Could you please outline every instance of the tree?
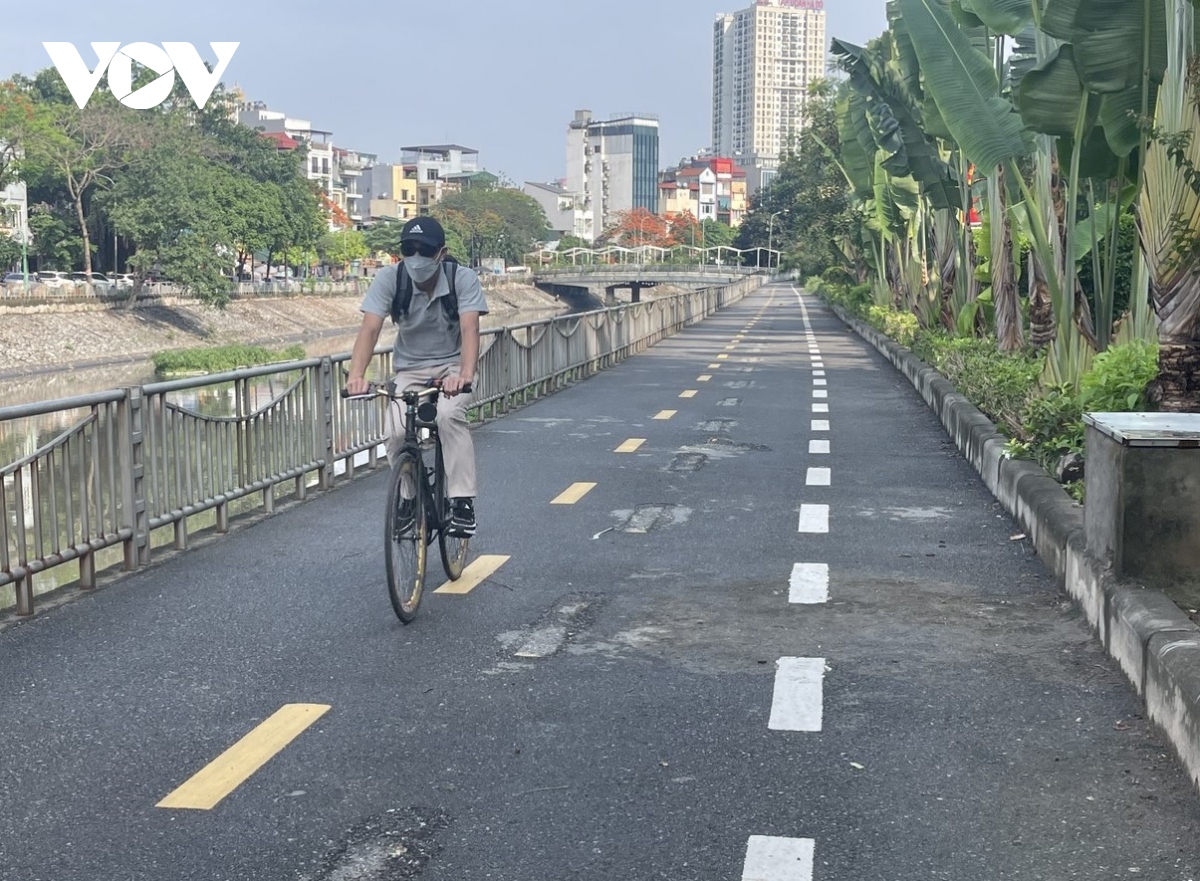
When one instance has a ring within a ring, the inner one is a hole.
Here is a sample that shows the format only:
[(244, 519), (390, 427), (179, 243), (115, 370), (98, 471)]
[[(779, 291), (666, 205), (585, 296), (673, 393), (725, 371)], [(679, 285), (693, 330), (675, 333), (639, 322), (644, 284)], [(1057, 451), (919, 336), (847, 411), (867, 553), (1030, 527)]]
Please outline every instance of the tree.
[(432, 212), (446, 228), (448, 241), (452, 227), (465, 245), (467, 261), (474, 263), (485, 257), (500, 257), (510, 263), (520, 263), (524, 255), (546, 240), (550, 232), (544, 209), (531, 197), (516, 189), (473, 187), (462, 192), (449, 194), (435, 206)]
[[(756, 196), (732, 243), (742, 249), (773, 247), (784, 252), (780, 267), (798, 271), (803, 276), (821, 274), (827, 267), (844, 264), (846, 257), (837, 243), (844, 237), (851, 223), (845, 178), (836, 157), (840, 142), (837, 126), (836, 95), (833, 84), (825, 79), (812, 84), (804, 112), (804, 131), (799, 148), (784, 157), (777, 177)], [(710, 247), (721, 242), (711, 240), (706, 227), (706, 244)]]
[(400, 236), (404, 223), (394, 218), (386, 218), (368, 227), (363, 231), (364, 243), (372, 254), (387, 254), (398, 257)]
[(46, 107), (38, 103), (13, 80), (0, 82), (0, 189), (23, 177), (22, 164), (27, 160), (26, 149), (30, 141), (45, 136), (51, 126), (51, 119)]
[(94, 187), (112, 184), (112, 174), (126, 165), (126, 151), (140, 140), (137, 135), (141, 127), (132, 114), (114, 100), (99, 100), (95, 98), (82, 110), (73, 105), (57, 104), (52, 107), (53, 127), (39, 130), (27, 141), (26, 148), (31, 160), (52, 169), (65, 185), (70, 198), (82, 243), (83, 272), (92, 273), (91, 244), (85, 202)]
[(231, 197), (239, 191), (232, 169), (205, 156), (203, 141), (195, 130), (183, 124), (164, 126), (156, 132), (156, 143), (141, 153), (118, 178), (102, 202), (112, 224), (121, 235), (138, 244), (129, 264), (140, 274), (161, 273), (214, 305), (223, 306), (229, 299), (230, 280), (228, 276), (234, 264), (238, 247), (233, 230), (239, 224), (237, 212), (231, 209)]
[(317, 246), (317, 251), (325, 261), (332, 265), (341, 267), (344, 271), (352, 261), (363, 259), (370, 253), (365, 243), (363, 234), (356, 230), (340, 230), (328, 233), (321, 238)]
[(13, 266), (17, 265), (21, 259), (22, 253), (22, 249), (20, 241), (15, 238), (7, 236), (0, 236), (0, 272), (4, 271)]
[(648, 246), (669, 248), (678, 243), (671, 237), (671, 226), (667, 219), (652, 213), (646, 209), (640, 207), (628, 211), (618, 212), (615, 224), (605, 231), (601, 237), (602, 244), (633, 248)]

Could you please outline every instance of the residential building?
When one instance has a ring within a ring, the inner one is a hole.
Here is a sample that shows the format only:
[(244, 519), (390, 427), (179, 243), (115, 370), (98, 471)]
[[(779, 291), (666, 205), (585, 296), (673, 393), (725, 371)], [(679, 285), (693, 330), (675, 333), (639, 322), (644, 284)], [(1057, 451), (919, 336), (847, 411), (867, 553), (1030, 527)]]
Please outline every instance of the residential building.
[(559, 238), (569, 235), (579, 238), (590, 244), (595, 240), (595, 227), (593, 214), (590, 208), (584, 208), (585, 199), (584, 194), (567, 190), (562, 181), (555, 183), (525, 182), (524, 192), (540, 204), (545, 212), (554, 235)]
[(660, 215), (689, 212), (699, 220), (713, 219), (732, 227), (740, 226), (747, 209), (747, 173), (730, 158), (718, 157), (699, 157), (663, 173), (660, 183)]
[(410, 164), (375, 164), (365, 170), (361, 183), (362, 191), (367, 207), (367, 217), (372, 220), (387, 218), (406, 220), (418, 214), (418, 166)]
[(565, 190), (582, 196), (581, 210), (591, 213), (600, 230), (613, 226), (620, 212), (641, 208), (653, 213), (658, 212), (659, 120), (650, 114), (627, 114), (604, 120), (594, 120), (589, 110), (579, 110), (567, 129), (567, 173)]
[[(447, 192), (454, 192), (481, 180), (475, 176), (481, 171), (479, 164), (479, 151), (455, 144), (407, 146), (402, 148), (402, 164), (415, 166), (417, 170), (417, 205), (420, 212), (424, 212), (442, 199)], [(493, 183), (498, 179), (488, 174)]]
[(341, 148), (334, 146), (333, 151), (333, 187), (331, 195), (334, 200), (356, 226), (368, 219), (369, 204), (362, 191), (361, 180), (367, 170), (375, 164), (378, 156)]
[(826, 74), (826, 25), (824, 0), (756, 0), (755, 4), (738, 12), (718, 15), (713, 30), (713, 112), (712, 149), (717, 155), (733, 157), (747, 172), (749, 196), (771, 181), (777, 172), (781, 155), (792, 147), (798, 147), (809, 85)]

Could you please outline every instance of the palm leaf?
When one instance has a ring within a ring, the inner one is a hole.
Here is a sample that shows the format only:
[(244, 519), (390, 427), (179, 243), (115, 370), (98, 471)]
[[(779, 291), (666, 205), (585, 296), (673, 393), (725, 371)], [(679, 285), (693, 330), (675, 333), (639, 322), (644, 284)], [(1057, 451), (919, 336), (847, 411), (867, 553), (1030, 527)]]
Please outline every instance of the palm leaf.
[(990, 29), (1003, 34), (1016, 35), (1026, 28), (1033, 20), (1034, 12), (1031, 0), (961, 0), (965, 12), (972, 13)]
[(999, 83), (991, 61), (971, 45), (967, 37), (937, 0), (897, 0), (907, 24), (925, 77), (926, 91), (931, 94), (948, 129), (969, 160), (981, 169), (992, 169), (1012, 159), (1028, 155), (1033, 147), (1014, 105), (999, 96)]
[(1165, 9), (1162, 0), (1079, 0), (1071, 41), (1075, 45), (1076, 61), (1081, 79), (1089, 90), (1103, 94), (1122, 92), (1141, 85), (1143, 68), (1142, 52), (1146, 3), (1150, 3), (1151, 22), (1150, 49), (1151, 79), (1160, 83), (1166, 67), (1166, 46), (1167, 38)]
[[(1102, 99), (1099, 120), (1103, 128), (1108, 145), (1116, 155), (1122, 157), (1127, 156), (1143, 143), (1144, 136), (1139, 121), (1142, 105), (1142, 90), (1140, 84), (1122, 92), (1105, 94)], [(1158, 86), (1151, 81), (1150, 90), (1150, 107), (1153, 108), (1157, 99)]]
[(1029, 128), (1040, 133), (1063, 137), (1073, 137), (1081, 101), (1086, 100), (1086, 93), (1077, 72), (1073, 47), (1064, 43), (1047, 60), (1025, 76), (1020, 87), (1018, 103), (1022, 117)]
[(1060, 40), (1071, 41), (1075, 35), (1075, 20), (1081, 0), (1048, 0), (1046, 7), (1042, 14), (1040, 25), (1041, 30), (1050, 36)]

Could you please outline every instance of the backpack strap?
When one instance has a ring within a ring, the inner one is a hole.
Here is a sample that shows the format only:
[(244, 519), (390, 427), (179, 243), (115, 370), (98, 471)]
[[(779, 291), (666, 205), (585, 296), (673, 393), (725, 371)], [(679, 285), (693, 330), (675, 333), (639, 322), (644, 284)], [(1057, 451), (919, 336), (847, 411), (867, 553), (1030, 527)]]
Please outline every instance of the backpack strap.
[(458, 324), (459, 318), (456, 285), (457, 261), (447, 259), (443, 264), (443, 270), (446, 274), (449, 288), (449, 293), (442, 298), (442, 305), (444, 313), (451, 324)]
[(402, 262), (397, 266), (396, 284), (392, 299), (391, 316), (394, 324), (398, 325), (402, 317), (406, 315), (411, 302), (413, 291), (413, 282)]

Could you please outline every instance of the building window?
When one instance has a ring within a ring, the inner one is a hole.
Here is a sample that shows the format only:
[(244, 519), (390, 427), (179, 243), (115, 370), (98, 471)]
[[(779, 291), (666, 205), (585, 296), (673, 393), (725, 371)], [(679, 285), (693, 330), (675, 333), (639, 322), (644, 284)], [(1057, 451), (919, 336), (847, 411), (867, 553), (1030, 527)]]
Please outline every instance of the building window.
[(427, 169), (426, 181), (433, 182), (438, 180), (438, 170), (434, 168)]
[(312, 156), (311, 163), (311, 171), (314, 175), (319, 172), (319, 163), (318, 158)]

